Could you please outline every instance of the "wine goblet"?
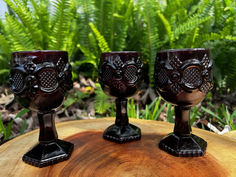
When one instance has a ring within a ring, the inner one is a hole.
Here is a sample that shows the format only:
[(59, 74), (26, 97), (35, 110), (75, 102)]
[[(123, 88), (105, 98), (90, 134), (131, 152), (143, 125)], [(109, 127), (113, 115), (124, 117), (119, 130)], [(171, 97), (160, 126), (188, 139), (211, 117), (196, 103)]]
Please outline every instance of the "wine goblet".
[(139, 140), (141, 137), (141, 130), (136, 126), (129, 123), (127, 112), (127, 97), (134, 95), (137, 91), (140, 84), (142, 80), (142, 67), (143, 65), (141, 59), (140, 53), (133, 51), (124, 51), (122, 52), (114, 52), (102, 53), (99, 68), (99, 81), (103, 90), (107, 95), (111, 96), (116, 97), (116, 117), (115, 124), (111, 125), (105, 130), (103, 135), (104, 139), (112, 141), (119, 143), (122, 143), (135, 140)]
[(178, 156), (203, 156), (206, 150), (207, 142), (201, 138), (191, 133), (191, 127), (189, 122), (190, 116), (190, 108), (195, 105), (199, 104), (204, 98), (206, 94), (212, 87), (212, 62), (209, 57), (210, 53), (209, 49), (199, 48), (195, 48), (193, 49), (176, 49), (164, 50), (157, 53), (154, 76), (156, 88), (160, 96), (165, 100), (175, 105), (175, 123), (174, 132), (170, 134), (166, 137), (160, 141), (159, 146), (161, 149), (173, 155)]
[(68, 55), (66, 51), (22, 51), (12, 53), (10, 80), (12, 90), (14, 93), (16, 98), (22, 106), (38, 112), (38, 119), (40, 128), (39, 141), (36, 145), (23, 156), (22, 160), (27, 163), (38, 167), (42, 167), (54, 164), (69, 158), (73, 150), (74, 144), (58, 139), (57, 130), (56, 132), (54, 116), (55, 114), (55, 109), (59, 107), (62, 103), (66, 92), (73, 87), (71, 70), (71, 66), (68, 62)]

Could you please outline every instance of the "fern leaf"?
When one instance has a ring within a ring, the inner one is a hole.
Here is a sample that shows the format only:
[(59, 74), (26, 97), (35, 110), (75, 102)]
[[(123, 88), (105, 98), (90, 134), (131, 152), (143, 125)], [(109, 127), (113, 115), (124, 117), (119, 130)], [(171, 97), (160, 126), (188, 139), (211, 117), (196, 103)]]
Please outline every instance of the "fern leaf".
[(15, 0), (15, 4), (13, 3), (9, 0), (4, 0), (9, 7), (15, 12), (22, 22), (23, 24), (27, 29), (31, 36), (31, 40), (33, 41), (34, 47), (36, 49), (42, 49), (42, 45), (41, 40), (42, 42), (42, 37), (39, 29), (37, 23), (37, 21), (33, 19), (32, 14), (28, 8), (23, 4), (18, 1), (20, 0)]
[(221, 39), (221, 35), (217, 33), (212, 33), (214, 32), (207, 34), (203, 34), (199, 36), (195, 43), (196, 46), (199, 47), (200, 47), (200, 45), (207, 41), (214, 40), (216, 40)]
[(121, 5), (119, 11), (119, 13), (114, 14), (115, 20), (114, 40), (114, 49), (120, 51), (121, 51), (126, 47), (126, 43), (128, 31), (128, 29), (131, 19), (131, 15), (133, 8), (133, 0), (127, 0), (122, 4)]
[(110, 10), (107, 15), (108, 19), (107, 19), (110, 24), (106, 25), (108, 28), (106, 29), (105, 36), (107, 36), (106, 38), (111, 49), (114, 50), (114, 33), (115, 17), (114, 15), (116, 11), (116, 4), (117, 0), (113, 0), (108, 2), (109, 3), (111, 3)]
[(158, 10), (157, 13), (163, 24), (167, 32), (169, 39), (170, 47), (173, 48), (173, 46), (174, 36), (170, 25), (168, 21), (162, 13)]
[(55, 10), (54, 17), (53, 17), (56, 21), (55, 25), (53, 26), (52, 33), (52, 41), (50, 44), (50, 49), (57, 50), (64, 50), (65, 42), (64, 44), (65, 40), (68, 30), (68, 23), (71, 19), (70, 12), (69, 14), (70, 5), (70, 1), (68, 0), (59, 0), (55, 2), (54, 1), (54, 6)]
[(215, 2), (215, 0), (205, 0), (201, 2), (200, 1), (200, 5), (202, 2), (202, 4), (199, 9), (198, 14), (200, 14), (199, 17), (205, 17), (209, 16), (213, 7), (213, 5)]
[(226, 37), (225, 35), (225, 39), (229, 40), (236, 41), (236, 36), (227, 35)]
[(186, 32), (198, 27), (201, 24), (209, 20), (210, 19), (212, 18), (210, 16), (201, 18), (197, 17), (199, 16), (195, 16), (191, 18), (190, 18), (185, 22), (182, 24), (181, 24), (175, 29), (174, 34), (175, 39), (178, 39), (181, 34), (185, 34)]
[(199, 27), (196, 27), (194, 30), (194, 32), (192, 38), (191, 44), (191, 48), (195, 48), (194, 47), (195, 42), (199, 35), (198, 31), (199, 33)]
[(160, 48), (160, 43), (158, 31), (158, 24), (156, 20), (157, 18), (157, 14), (156, 12), (158, 8), (158, 5), (156, 1), (152, 0), (148, 1), (144, 0), (140, 0), (138, 5), (139, 7), (139, 12), (142, 14), (144, 23), (144, 35), (142, 41), (143, 47), (142, 45), (141, 51), (142, 49), (143, 56), (149, 64), (149, 81), (151, 86), (155, 85), (154, 84), (153, 76), (154, 74), (154, 65), (156, 57), (156, 53), (159, 46)]
[(98, 42), (98, 44), (100, 48), (101, 52), (109, 52), (111, 51), (110, 48), (109, 48), (107, 43), (105, 39), (104, 38), (93, 24), (94, 23), (89, 23), (89, 25), (94, 33)]
[(35, 13), (36, 20), (37, 18), (39, 22), (40, 31), (42, 38), (42, 49), (48, 49), (50, 32), (49, 22), (50, 18), (49, 11), (49, 1), (39, 1), (39, 3), (35, 2), (35, 0), (30, 0), (31, 3), (34, 9)]
[(109, 97), (104, 93), (100, 86), (98, 86), (95, 91), (96, 95), (95, 97), (95, 101), (94, 108), (95, 106), (95, 111), (100, 114), (104, 114), (111, 106), (111, 105), (108, 101)]
[(96, 24), (95, 24), (97, 27), (98, 31), (103, 32), (104, 32), (105, 20), (107, 13), (105, 12), (109, 9), (106, 8), (106, 4), (109, 4), (105, 1), (107, 0), (98, 0), (100, 1), (95, 1), (95, 4), (94, 4), (96, 8), (95, 11)]
[(3, 36), (0, 32), (0, 55), (4, 55), (3, 56), (8, 58), (9, 55), (10, 57), (11, 49), (11, 48), (7, 40), (4, 35)]
[(82, 47), (87, 48), (90, 53), (93, 51), (93, 47), (91, 43), (91, 42), (88, 37), (91, 32), (92, 32), (90, 26), (89, 28), (89, 23), (93, 21), (94, 17), (94, 2), (89, 0), (78, 0), (78, 4), (79, 8), (78, 13), (79, 11), (79, 19), (78, 19), (80, 23), (79, 23), (78, 27), (79, 33), (79, 42)]
[(96, 70), (98, 67), (98, 65), (96, 61), (96, 56), (90, 51), (86, 48), (85, 48), (79, 44), (77, 46), (82, 52), (85, 56), (84, 59), (80, 60), (75, 62), (75, 64), (79, 66), (80, 65), (88, 63), (88, 64), (92, 64)]
[(29, 37), (28, 29), (27, 31), (24, 27), (17, 19), (6, 14), (6, 19), (7, 23), (6, 25), (8, 32), (7, 31), (8, 37), (12, 45), (12, 50), (16, 51), (29, 50), (34, 50), (34, 44), (32, 43), (32, 39), (30, 35)]

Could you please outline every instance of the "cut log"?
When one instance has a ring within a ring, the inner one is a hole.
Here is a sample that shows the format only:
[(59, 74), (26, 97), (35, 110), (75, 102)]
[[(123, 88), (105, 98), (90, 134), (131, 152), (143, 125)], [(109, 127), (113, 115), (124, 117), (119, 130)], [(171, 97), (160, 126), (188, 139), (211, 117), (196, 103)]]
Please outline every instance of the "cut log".
[(37, 142), (38, 136), (38, 131), (34, 131), (18, 137), (0, 146), (0, 167), (1, 171), (0, 176), (6, 177), (9, 176), (19, 176), (26, 177), (30, 176), (37, 177), (66, 177), (70, 176), (77, 177), (163, 177), (226, 177), (228, 176), (235, 177), (236, 171), (236, 142), (234, 139), (217, 135), (213, 133), (199, 129), (193, 128), (193, 133), (205, 139), (208, 143), (206, 154), (202, 157), (186, 157), (182, 158), (172, 156), (158, 148), (158, 143), (164, 136), (173, 131), (174, 124), (164, 122), (144, 120), (130, 119), (131, 123), (141, 128), (142, 132), (142, 137), (140, 141), (131, 142), (123, 144), (118, 144), (107, 141), (102, 138), (103, 130), (114, 122), (114, 119), (108, 118), (101, 119), (72, 121), (57, 124), (57, 130), (60, 138), (71, 142), (75, 145), (73, 153), (69, 160), (44, 168), (39, 168), (28, 165), (21, 160), (22, 156)]

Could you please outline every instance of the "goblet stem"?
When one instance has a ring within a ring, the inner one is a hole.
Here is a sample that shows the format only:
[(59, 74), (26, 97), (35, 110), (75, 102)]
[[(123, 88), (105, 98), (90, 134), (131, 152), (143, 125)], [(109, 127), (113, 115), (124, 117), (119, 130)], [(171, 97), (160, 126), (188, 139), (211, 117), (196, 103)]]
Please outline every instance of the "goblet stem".
[(55, 164), (62, 161), (67, 160), (70, 156), (73, 150), (74, 145), (72, 143), (68, 142), (58, 139), (57, 131), (56, 130), (54, 117), (55, 113), (55, 111), (52, 111), (48, 112), (38, 112), (38, 117), (40, 128), (39, 139), (39, 143), (38, 143), (22, 157), (23, 161), (34, 166), (40, 167), (44, 167), (50, 165)]
[(173, 155), (181, 157), (190, 157), (203, 156), (205, 153), (207, 145), (207, 142), (201, 138), (193, 134), (191, 134), (190, 117), (190, 109), (191, 108), (187, 107), (176, 106), (175, 109), (175, 123), (174, 132), (170, 134), (160, 141), (159, 146), (161, 149)]
[(46, 113), (38, 112), (38, 119), (40, 127), (39, 142), (48, 142), (55, 141), (58, 137), (55, 125), (55, 119), (54, 114), (55, 116), (55, 111), (51, 111)]
[(189, 136), (191, 133), (190, 119), (190, 108), (188, 107), (184, 107), (176, 106), (175, 109), (175, 121), (174, 134), (178, 135), (179, 136)]
[(114, 124), (110, 126), (105, 130), (103, 135), (104, 139), (105, 139), (119, 143), (124, 143), (130, 141), (139, 140), (141, 137), (141, 132), (140, 128), (136, 127), (135, 125), (129, 124), (129, 121), (127, 113), (127, 99), (125, 98), (117, 98), (116, 101), (116, 119), (115, 124)]
[(129, 124), (129, 122), (127, 112), (127, 99), (125, 98), (117, 98), (116, 101), (116, 119), (115, 124), (118, 126), (124, 126)]

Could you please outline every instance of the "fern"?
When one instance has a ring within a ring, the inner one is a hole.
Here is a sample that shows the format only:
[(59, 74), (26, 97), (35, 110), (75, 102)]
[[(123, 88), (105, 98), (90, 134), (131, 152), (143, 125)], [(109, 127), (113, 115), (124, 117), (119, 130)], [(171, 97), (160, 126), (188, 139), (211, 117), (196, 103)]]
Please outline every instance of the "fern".
[(93, 65), (95, 69), (96, 68), (97, 70), (98, 65), (96, 61), (96, 56), (91, 53), (92, 52), (87, 49), (83, 47), (79, 44), (76, 46), (82, 51), (85, 56), (86, 57), (82, 60), (76, 61), (75, 63), (76, 65), (80, 65), (88, 63)]
[(106, 95), (101, 88), (99, 84), (99, 86), (97, 85), (95, 92), (96, 94), (95, 99), (95, 103), (94, 105), (96, 113), (103, 114), (108, 111), (108, 109), (112, 106), (111, 103), (108, 102), (109, 96)]
[(52, 43), (50, 43), (50, 49), (57, 50), (65, 50), (64, 42), (68, 31), (68, 23), (71, 19), (69, 11), (70, 5), (70, 1), (68, 0), (59, 0), (55, 2), (54, 3), (55, 11), (54, 16), (54, 20), (55, 18), (56, 22), (53, 27), (52, 32)]
[(174, 36), (170, 25), (168, 21), (163, 14), (159, 11), (157, 11), (157, 13), (163, 24), (167, 32), (167, 34), (169, 38), (170, 47), (173, 48), (173, 46)]
[[(230, 88), (236, 89), (235, 78), (236, 80), (236, 57), (234, 57), (230, 62), (230, 67), (228, 67), (228, 71), (227, 75), (228, 73), (227, 82), (227, 86)], [(232, 52), (233, 55), (231, 56), (235, 56), (236, 54), (235, 50), (234, 52)], [(235, 42), (234, 45), (236, 44)]]
[(119, 8), (119, 13), (114, 14), (115, 20), (114, 40), (114, 48), (115, 50), (122, 51), (126, 46), (127, 33), (130, 21), (131, 21), (131, 14), (133, 7), (133, 0), (126, 0), (125, 2), (121, 3), (120, 10)]
[(7, 40), (4, 35), (3, 36), (0, 32), (0, 55), (1, 55), (8, 58), (11, 52), (11, 49), (9, 44)]
[(199, 8), (198, 14), (200, 14), (199, 18), (200, 17), (205, 17), (209, 16), (209, 15), (211, 11), (214, 6), (213, 5), (215, 2), (215, 0), (204, 0), (201, 2), (199, 3), (203, 3), (201, 7), (200, 5)]
[(12, 44), (12, 50), (15, 51), (29, 50), (33, 50), (34, 48), (34, 43), (33, 45), (31, 36), (27, 35), (29, 34), (28, 32), (20, 22), (15, 18), (8, 15), (6, 15), (6, 16), (8, 35), (12, 35), (9, 38)]
[(50, 41), (49, 37), (51, 32), (50, 29), (50, 15), (49, 11), (50, 3), (49, 5), (48, 1), (39, 1), (39, 3), (35, 2), (35, 0), (30, 0), (31, 3), (35, 11), (35, 16), (39, 21), (40, 30), (42, 37), (42, 49), (48, 49), (49, 45), (49, 41)]
[(4, 0), (7, 4), (16, 14), (20, 19), (24, 26), (26, 26), (31, 36), (31, 40), (33, 41), (34, 47), (36, 49), (42, 49), (42, 37), (40, 33), (39, 29), (37, 25), (37, 21), (32, 18), (32, 15), (29, 10), (24, 4), (19, 2), (19, 0), (14, 0), (15, 4), (13, 3), (9, 0)]
[(181, 34), (185, 34), (186, 32), (191, 30), (197, 27), (201, 24), (209, 20), (210, 19), (212, 18), (210, 16), (201, 18), (197, 17), (199, 16), (195, 16), (190, 18), (185, 22), (186, 23), (181, 24), (175, 29), (174, 34), (174, 36), (177, 40)]
[(89, 23), (89, 25), (96, 36), (96, 38), (98, 42), (98, 44), (100, 48), (101, 52), (109, 52), (111, 51), (110, 48), (109, 48), (107, 43), (105, 39), (104, 38), (93, 24), (94, 23)]
[(156, 1), (152, 0), (148, 1), (144, 0), (140, 0), (138, 5), (140, 10), (141, 15), (142, 14), (144, 22), (145, 23), (143, 41), (142, 39), (143, 46), (141, 50), (142, 50), (144, 57), (148, 58), (150, 60), (146, 60), (149, 62), (149, 81), (152, 86), (153, 86), (154, 82), (153, 78), (154, 72), (154, 66), (156, 55), (157, 50), (160, 44), (159, 42), (158, 25), (156, 21), (157, 17), (157, 14), (155, 13), (158, 9), (158, 5), (157, 5)]

